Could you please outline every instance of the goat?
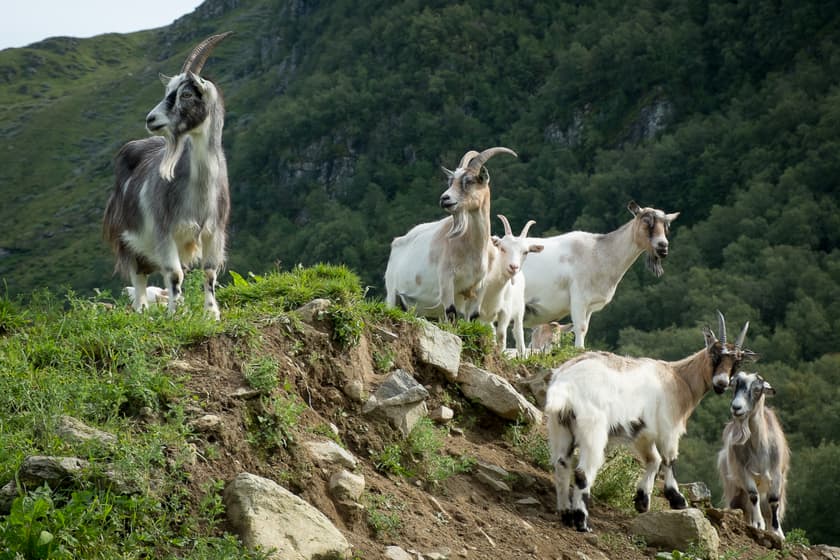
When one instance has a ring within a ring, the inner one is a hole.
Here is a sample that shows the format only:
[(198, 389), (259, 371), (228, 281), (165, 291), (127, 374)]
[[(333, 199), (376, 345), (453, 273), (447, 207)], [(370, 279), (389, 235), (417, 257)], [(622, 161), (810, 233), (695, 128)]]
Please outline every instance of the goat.
[(669, 244), (667, 237), (670, 224), (680, 213), (665, 214), (661, 209), (642, 208), (632, 200), (627, 207), (634, 217), (630, 222), (607, 235), (576, 231), (548, 238), (531, 240), (545, 245), (545, 250), (528, 261), (523, 267), (526, 283), (526, 307), (525, 326), (531, 327), (554, 320), (559, 320), (570, 314), (575, 334), (575, 346), (583, 349), (591, 314), (604, 308), (613, 298), (617, 285), (641, 253), (647, 252), (647, 266), (657, 277), (663, 274), (661, 259), (667, 257)]
[(484, 165), (492, 157), (500, 153), (507, 153), (516, 157), (516, 152), (504, 147), (492, 147), (481, 152), (467, 151), (454, 171), (442, 168), (448, 179), (448, 189), (440, 196), (439, 205), (451, 215), (441, 220), (417, 225), (405, 235), (394, 239), (385, 273), (386, 303), (392, 306), (414, 307), (416, 312), (427, 317), (440, 317), (460, 315), (470, 319), (478, 312), (484, 281), (489, 267), (490, 221), (490, 202), (489, 173)]
[(784, 535), (781, 525), (785, 510), (786, 477), (790, 462), (790, 451), (783, 431), (775, 413), (764, 405), (765, 396), (772, 396), (776, 392), (759, 374), (740, 372), (731, 380), (735, 392), (730, 406), (732, 417), (723, 430), (723, 446), (718, 455), (718, 467), (723, 485), (725, 502), (732, 508), (744, 511), (748, 524), (764, 531), (767, 521), (778, 536), (784, 541)]
[[(687, 420), (705, 394), (712, 388), (719, 394), (723, 393), (745, 358), (754, 358), (756, 354), (741, 348), (750, 323), (745, 324), (734, 344), (726, 342), (725, 317), (718, 311), (720, 341), (708, 327), (704, 327), (705, 348), (679, 361), (671, 362), (646, 358), (623, 357), (607, 352), (588, 352), (570, 360), (554, 370), (547, 390), (545, 407), (558, 510), (564, 523), (575, 526), (579, 531), (590, 531), (588, 507), (590, 488), (603, 463), (608, 443), (624, 440), (632, 443), (647, 468), (638, 482), (634, 502), (637, 512), (647, 511), (653, 485), (660, 466), (664, 464), (664, 494), (673, 509), (684, 509), (687, 502), (679, 491), (674, 471), (680, 437), (685, 433)], [(571, 495), (572, 456), (577, 447), (579, 454)]]
[(552, 322), (538, 325), (532, 328), (530, 337), (529, 348), (531, 352), (542, 353), (550, 351), (552, 347), (560, 343), (562, 339), (563, 333), (571, 331), (574, 325), (568, 323), (562, 324), (553, 320)]
[(525, 280), (520, 272), (522, 264), (529, 253), (537, 253), (543, 250), (543, 245), (526, 243), (527, 232), (535, 222), (531, 220), (526, 223), (519, 236), (514, 236), (507, 218), (501, 214), (497, 217), (502, 221), (506, 234), (501, 238), (493, 236), (491, 240), (489, 259), (490, 263), (479, 311), (479, 319), (493, 326), (497, 345), (504, 350), (507, 344), (507, 330), (512, 320), (517, 353), (522, 356), (525, 350), (523, 325)]
[(212, 83), (199, 75), (213, 48), (231, 33), (227, 32), (209, 37), (196, 46), (186, 60), (179, 74), (173, 77), (159, 76), (165, 87), (165, 97), (146, 116), (146, 129), (157, 136), (128, 142), (119, 151), (115, 160), (115, 185), (106, 205), (103, 221), (103, 234), (116, 256), (115, 271), (130, 281), (134, 289), (133, 307), (139, 311), (148, 306), (146, 286), (148, 275), (156, 271), (162, 274), (166, 290), (169, 295), (168, 310), (173, 313), (181, 299), (185, 267), (200, 260), (204, 273), (204, 310), (218, 320), (220, 315), (215, 293), (217, 275), (225, 260), (226, 229), (230, 210), (230, 199), (226, 162), (222, 146), (224, 106), (220, 90)]

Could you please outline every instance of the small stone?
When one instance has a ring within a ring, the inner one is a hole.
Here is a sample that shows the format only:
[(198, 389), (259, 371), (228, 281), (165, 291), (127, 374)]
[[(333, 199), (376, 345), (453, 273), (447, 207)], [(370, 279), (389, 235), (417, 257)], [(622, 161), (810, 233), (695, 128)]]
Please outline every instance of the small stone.
[(335, 498), (340, 501), (346, 501), (357, 502), (361, 497), (365, 488), (365, 479), (363, 475), (352, 473), (343, 469), (331, 475), (329, 483), (330, 491)]
[(365, 394), (364, 383), (360, 380), (352, 380), (344, 385), (343, 390), (344, 394), (349, 398), (357, 402), (365, 402)]
[(434, 421), (440, 423), (446, 423), (450, 421), (454, 418), (454, 411), (450, 408), (443, 405), (434, 409), (429, 413), (429, 417)]
[(410, 554), (401, 548), (397, 546), (386, 546), (384, 553), (384, 557), (389, 560), (413, 560)]
[(515, 501), (515, 503), (519, 505), (533, 506), (537, 506), (542, 503), (534, 497), (526, 497)]
[(221, 417), (211, 414), (207, 414), (190, 422), (190, 424), (195, 431), (202, 433), (217, 433), (222, 429), (223, 423)]

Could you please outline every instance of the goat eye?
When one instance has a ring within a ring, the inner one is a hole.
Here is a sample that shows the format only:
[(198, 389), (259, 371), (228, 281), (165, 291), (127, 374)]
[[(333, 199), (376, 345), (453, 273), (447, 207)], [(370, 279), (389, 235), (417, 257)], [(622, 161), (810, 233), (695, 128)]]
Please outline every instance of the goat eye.
[(181, 98), (184, 99), (192, 99), (193, 97), (193, 93), (189, 91), (183, 91), (181, 94)]

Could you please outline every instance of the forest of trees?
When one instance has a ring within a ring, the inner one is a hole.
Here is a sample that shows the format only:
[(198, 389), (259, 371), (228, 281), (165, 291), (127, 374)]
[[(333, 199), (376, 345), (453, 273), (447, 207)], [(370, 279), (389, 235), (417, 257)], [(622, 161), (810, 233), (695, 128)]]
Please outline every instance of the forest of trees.
[[(446, 184), (439, 166), (453, 167), (465, 151), (502, 144), (519, 152), (519, 159), (497, 158), (490, 163), (494, 213), (506, 213), (515, 229), (534, 218), (532, 234), (546, 236), (577, 229), (606, 233), (626, 222), (628, 200), (682, 214), (673, 225), (665, 276), (656, 280), (638, 262), (625, 277), (611, 306), (592, 317), (589, 346), (674, 360), (702, 347), (701, 325), (716, 323), (715, 309), (723, 310), (733, 330), (751, 321), (747, 345), (762, 356), (755, 366), (779, 391), (774, 401), (794, 451), (787, 526), (804, 528), (812, 541), (840, 544), (840, 525), (826, 512), (840, 501), (840, 180), (840, 8), (835, 3), (814, 1), (735, 2), (727, 0), (597, 0), (590, 2), (471, 0), (459, 2), (264, 1), (243, 3), (210, 0), (194, 14), (161, 31), (138, 36), (123, 52), (131, 52), (137, 83), (108, 73), (120, 93), (119, 135), (100, 134), (97, 155), (63, 190), (93, 216), (104, 206), (113, 152), (122, 141), (142, 135), (142, 118), (162, 93), (150, 86), (156, 71), (173, 73), (195, 38), (229, 28), (237, 32), (208, 62), (205, 72), (223, 87), (228, 110), (225, 138), (233, 200), (228, 268), (243, 274), (318, 262), (346, 263), (370, 286), (369, 297), (379, 297), (391, 239), (418, 223), (442, 217), (437, 201)], [(2, 234), (0, 273), (15, 294), (46, 286), (81, 291), (120, 285), (110, 278), (110, 258), (93, 225), (71, 241)], [(690, 422), (680, 462), (680, 480), (705, 479), (720, 497), (714, 460), (729, 399), (709, 396)], [(32, 201), (19, 193), (44, 187), (29, 165), (63, 165), (50, 159), (0, 173), (0, 188), (12, 205), (3, 212), (25, 215)], [(15, 71), (33, 80), (68, 80), (62, 76), (30, 74), (5, 51), (0, 53), (0, 99), (20, 90)], [(12, 126), (10, 113), (0, 113), (0, 135), (20, 143), (29, 134), (26, 123)], [(53, 108), (45, 103), (32, 110), (46, 116)], [(25, 258), (38, 255), (39, 266), (28, 267)], [(112, 118), (102, 111), (92, 117), (97, 123)], [(73, 267), (80, 254), (89, 260)]]

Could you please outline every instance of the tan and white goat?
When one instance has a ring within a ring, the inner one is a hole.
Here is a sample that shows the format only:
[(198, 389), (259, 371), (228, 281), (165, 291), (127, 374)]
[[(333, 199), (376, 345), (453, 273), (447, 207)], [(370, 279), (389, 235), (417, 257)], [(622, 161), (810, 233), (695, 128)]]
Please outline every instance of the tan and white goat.
[(407, 234), (394, 239), (385, 273), (386, 304), (413, 309), (420, 315), (439, 318), (459, 314), (466, 318), (471, 318), (478, 313), (481, 294), (489, 267), (490, 223), (490, 177), (484, 163), (501, 152), (516, 156), (516, 152), (504, 147), (493, 147), (480, 152), (470, 151), (465, 154), (454, 171), (443, 168), (448, 178), (448, 189), (441, 195), (439, 205), (451, 215), (439, 221), (420, 224), (411, 229)]
[[(726, 342), (724, 316), (718, 311), (720, 341), (708, 327), (704, 328), (705, 348), (681, 360), (672, 362), (647, 358), (629, 358), (605, 352), (588, 352), (570, 360), (554, 370), (547, 392), (545, 409), (557, 497), (557, 508), (566, 524), (573, 525), (580, 531), (590, 531), (587, 504), (591, 486), (605, 459), (605, 449), (610, 441), (631, 443), (645, 465), (645, 472), (638, 482), (634, 501), (637, 512), (647, 511), (655, 478), (662, 465), (664, 472), (664, 494), (673, 509), (686, 508), (686, 500), (679, 491), (673, 469), (678, 456), (679, 441), (686, 430), (687, 419), (710, 389), (722, 394), (729, 384), (730, 377), (736, 374), (743, 359), (754, 356), (752, 351), (741, 349), (749, 323), (745, 325), (735, 343)], [(580, 451), (577, 466), (573, 469), (573, 455), (576, 448)]]
[(668, 255), (669, 242), (667, 236), (671, 222), (677, 218), (679, 213), (666, 214), (662, 210), (640, 207), (632, 200), (627, 207), (634, 217), (619, 229), (607, 234), (598, 234), (576, 231), (548, 238), (533, 238), (528, 241), (545, 245), (544, 251), (528, 260), (523, 269), (526, 280), (526, 305), (525, 326), (531, 327), (552, 321), (558, 321), (570, 314), (575, 334), (575, 346), (583, 349), (591, 314), (604, 308), (612, 299), (619, 283), (628, 269), (643, 252), (647, 253), (647, 267), (658, 277), (664, 272), (660, 260)]
[(731, 508), (743, 510), (747, 523), (764, 531), (768, 524), (780, 538), (785, 539), (781, 524), (785, 513), (786, 493), (786, 478), (790, 463), (790, 451), (783, 431), (774, 411), (764, 404), (765, 396), (773, 396), (776, 392), (762, 377), (755, 373), (740, 372), (730, 381), (735, 389), (730, 409), (732, 417), (723, 430), (723, 446), (718, 455), (718, 468), (723, 486), (725, 503)]

